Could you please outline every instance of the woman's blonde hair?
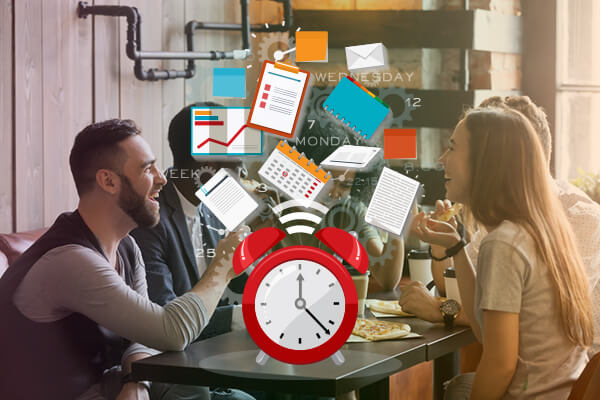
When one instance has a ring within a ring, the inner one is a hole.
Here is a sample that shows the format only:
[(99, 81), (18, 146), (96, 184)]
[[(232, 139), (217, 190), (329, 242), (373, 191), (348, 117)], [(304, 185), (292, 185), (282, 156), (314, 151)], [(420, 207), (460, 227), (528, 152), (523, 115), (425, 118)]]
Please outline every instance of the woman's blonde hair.
[(506, 219), (523, 227), (533, 237), (539, 257), (547, 267), (555, 290), (556, 306), (567, 337), (575, 344), (589, 346), (593, 339), (593, 326), (588, 284), (582, 260), (579, 254), (571, 227), (548, 174), (546, 161), (541, 144), (530, 122), (519, 112), (505, 108), (477, 108), (467, 112), (463, 120), (469, 134), (470, 158), (469, 162), (472, 173), (471, 188), (469, 195), (469, 210), (477, 222), (486, 226), (496, 226)]

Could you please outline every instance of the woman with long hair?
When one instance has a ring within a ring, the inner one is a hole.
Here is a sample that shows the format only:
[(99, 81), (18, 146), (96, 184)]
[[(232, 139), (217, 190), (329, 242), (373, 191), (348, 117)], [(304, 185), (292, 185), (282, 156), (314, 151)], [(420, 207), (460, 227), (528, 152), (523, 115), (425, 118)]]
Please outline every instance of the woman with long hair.
[(450, 146), (440, 159), (445, 166), (447, 198), (453, 202), (462, 203), (478, 225), (488, 233), (482, 242), (475, 269), (463, 248), (464, 242), (452, 224), (437, 221), (421, 212), (414, 221), (415, 231), (421, 240), (444, 247), (453, 258), (464, 312), (471, 323), (473, 331), (483, 345), (483, 353), (476, 373), (455, 378), (448, 387), (446, 398), (566, 399), (572, 385), (587, 362), (585, 347), (592, 343), (593, 331), (589, 290), (582, 261), (575, 244), (572, 231), (546, 171), (546, 162), (541, 144), (528, 120), (517, 111), (498, 108), (482, 108), (469, 111), (457, 126), (450, 140)]

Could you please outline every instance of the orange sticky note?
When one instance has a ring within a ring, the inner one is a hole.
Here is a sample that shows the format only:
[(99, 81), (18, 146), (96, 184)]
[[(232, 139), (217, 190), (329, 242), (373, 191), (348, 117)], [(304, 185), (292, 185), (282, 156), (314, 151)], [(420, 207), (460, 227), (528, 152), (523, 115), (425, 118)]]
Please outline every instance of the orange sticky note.
[(412, 128), (410, 129), (384, 129), (384, 159), (417, 159), (416, 129)]
[(328, 31), (297, 31), (295, 36), (296, 40), (296, 62), (328, 62)]

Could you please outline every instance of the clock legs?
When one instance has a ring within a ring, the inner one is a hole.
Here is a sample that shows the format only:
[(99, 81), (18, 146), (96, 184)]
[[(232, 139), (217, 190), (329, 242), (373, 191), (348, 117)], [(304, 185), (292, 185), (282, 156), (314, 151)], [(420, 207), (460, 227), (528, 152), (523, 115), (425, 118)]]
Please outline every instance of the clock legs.
[[(342, 353), (341, 350), (339, 350), (330, 356), (331, 360), (335, 363), (334, 364), (339, 366), (345, 362), (345, 358)], [(258, 354), (256, 358), (256, 363), (262, 366), (264, 366), (266, 363), (270, 358), (271, 357), (261, 350)]]
[(345, 362), (345, 359), (341, 351), (342, 350), (339, 350), (336, 352), (330, 357), (334, 363), (334, 364), (339, 366)]
[(262, 366), (264, 366), (269, 359), (270, 358), (266, 353), (261, 350), (258, 354), (256, 358), (256, 363)]

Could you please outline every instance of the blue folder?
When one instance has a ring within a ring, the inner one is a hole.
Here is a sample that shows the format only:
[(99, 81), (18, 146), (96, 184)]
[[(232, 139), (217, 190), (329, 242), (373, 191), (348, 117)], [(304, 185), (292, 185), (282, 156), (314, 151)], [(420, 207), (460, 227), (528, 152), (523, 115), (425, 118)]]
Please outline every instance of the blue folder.
[(389, 111), (389, 107), (373, 94), (353, 79), (347, 76), (338, 83), (338, 84), (323, 104), (323, 108), (354, 130), (358, 134), (369, 140), (373, 134), (386, 117)]

